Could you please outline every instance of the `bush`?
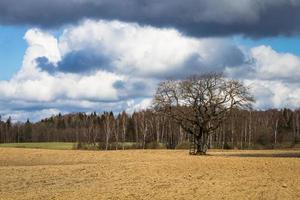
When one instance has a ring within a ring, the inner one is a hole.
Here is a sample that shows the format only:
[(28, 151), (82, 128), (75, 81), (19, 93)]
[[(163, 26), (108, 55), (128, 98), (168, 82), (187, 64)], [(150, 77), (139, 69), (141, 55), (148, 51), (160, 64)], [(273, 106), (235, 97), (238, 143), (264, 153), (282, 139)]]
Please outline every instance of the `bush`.
[[(141, 148), (139, 144), (138, 143), (130, 142), (125, 142), (124, 144), (124, 148), (125, 150), (132, 149), (139, 149)], [(116, 150), (117, 144), (117, 143), (113, 142), (114, 143), (109, 143), (108, 146), (108, 150)], [(104, 142), (99, 142), (98, 145), (98, 149), (102, 150), (106, 150), (106, 143)], [(123, 143), (119, 142), (121, 143), (118, 143), (118, 149), (118, 150), (122, 150), (123, 148)]]
[(229, 149), (233, 149), (233, 146), (230, 144), (226, 142), (225, 141), (224, 146), (223, 148), (229, 150)]
[(73, 145), (73, 149), (84, 150), (96, 150), (100, 148), (96, 145), (86, 143), (78, 142), (80, 143), (76, 143)]
[(175, 149), (189, 149), (190, 147), (190, 142), (189, 141), (185, 141), (181, 143), (177, 145), (176, 145)]
[(151, 142), (146, 144), (146, 149), (166, 149), (166, 147), (163, 143)]

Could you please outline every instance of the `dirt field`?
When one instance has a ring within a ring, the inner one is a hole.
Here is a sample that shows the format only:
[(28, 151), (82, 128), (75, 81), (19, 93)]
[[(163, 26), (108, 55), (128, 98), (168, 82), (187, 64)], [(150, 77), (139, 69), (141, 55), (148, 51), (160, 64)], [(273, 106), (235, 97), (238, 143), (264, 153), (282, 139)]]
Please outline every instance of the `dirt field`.
[(288, 151), (245, 151), (211, 152), (209, 156), (189, 156), (186, 151), (149, 150), (115, 151), (105, 152), (83, 151), (0, 148), (0, 199), (111, 199), (217, 199), (300, 199), (300, 150)]

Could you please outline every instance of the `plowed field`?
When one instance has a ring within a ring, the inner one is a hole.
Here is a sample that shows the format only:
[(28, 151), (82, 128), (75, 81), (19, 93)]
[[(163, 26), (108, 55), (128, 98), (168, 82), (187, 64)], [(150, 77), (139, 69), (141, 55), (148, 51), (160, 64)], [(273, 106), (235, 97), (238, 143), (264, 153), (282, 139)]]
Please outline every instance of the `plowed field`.
[(183, 150), (174, 151), (162, 150), (136, 150), (99, 152), (101, 151), (52, 150), (9, 148), (0, 148), (0, 199), (26, 199), (30, 200), (39, 199), (147, 199), (157, 199), (161, 200), (168, 199), (282, 199), (300, 199), (300, 150), (278, 151), (280, 150), (256, 151), (214, 151), (205, 156), (189, 156), (187, 151)]

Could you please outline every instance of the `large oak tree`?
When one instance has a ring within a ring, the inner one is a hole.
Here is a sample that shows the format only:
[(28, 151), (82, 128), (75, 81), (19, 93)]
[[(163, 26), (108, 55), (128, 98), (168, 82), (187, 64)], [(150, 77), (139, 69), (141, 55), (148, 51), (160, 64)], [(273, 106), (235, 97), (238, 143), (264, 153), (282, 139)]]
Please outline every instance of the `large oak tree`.
[(214, 132), (222, 123), (226, 117), (230, 114), (231, 110), (235, 108), (249, 108), (254, 100), (247, 87), (245, 87), (240, 81), (229, 79), (218, 73), (206, 73), (208, 74), (195, 75), (182, 80), (168, 80), (159, 84), (154, 99), (154, 106), (157, 111), (161, 112), (175, 120), (187, 133), (191, 134), (196, 149), (191, 153), (201, 155), (206, 154), (207, 148), (208, 136)]

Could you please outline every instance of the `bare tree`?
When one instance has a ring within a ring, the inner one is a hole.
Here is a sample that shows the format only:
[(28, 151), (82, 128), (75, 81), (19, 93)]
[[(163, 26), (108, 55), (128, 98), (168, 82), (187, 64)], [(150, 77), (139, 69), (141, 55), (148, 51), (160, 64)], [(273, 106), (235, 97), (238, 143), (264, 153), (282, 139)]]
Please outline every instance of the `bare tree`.
[(221, 74), (215, 73), (207, 73), (209, 74), (196, 75), (183, 80), (170, 80), (162, 82), (157, 89), (154, 99), (154, 108), (159, 112), (161, 112), (175, 120), (185, 131), (194, 137), (195, 145), (194, 143), (195, 149), (190, 153), (199, 155), (206, 154), (209, 135), (219, 128), (220, 125), (233, 108), (248, 108), (254, 100), (252, 96), (248, 93), (248, 88), (244, 86), (241, 82), (234, 80), (230, 80), (226, 78)]
[(121, 123), (122, 129), (121, 128), (122, 134), (122, 147), (123, 151), (125, 149), (126, 135), (127, 119), (128, 121), (127, 117), (128, 117), (126, 113), (125, 112), (124, 110), (120, 116)]
[(104, 122), (105, 138), (105, 150), (108, 150), (109, 148), (109, 141), (112, 134), (114, 130), (113, 131), (114, 127), (113, 128), (114, 124), (112, 124), (112, 123), (114, 119), (113, 113), (111, 112), (109, 113), (104, 113)]

